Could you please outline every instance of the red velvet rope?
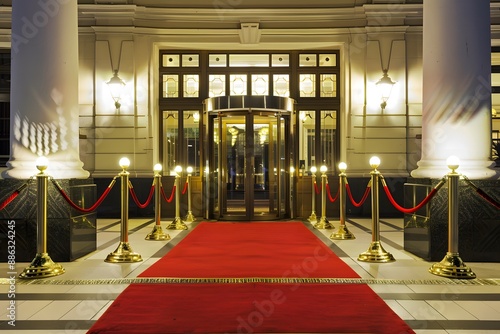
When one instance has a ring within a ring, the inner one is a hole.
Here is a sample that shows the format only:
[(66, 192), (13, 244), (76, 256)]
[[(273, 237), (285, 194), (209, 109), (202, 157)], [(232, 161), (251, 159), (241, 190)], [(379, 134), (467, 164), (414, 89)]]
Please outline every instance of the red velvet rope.
[(0, 211), (2, 210), (12, 202), (19, 194), (22, 190), (28, 186), (32, 179), (29, 180), (17, 189), (8, 197), (0, 204)]
[(349, 184), (347, 182), (346, 187), (346, 189), (349, 197), (352, 203), (355, 207), (361, 207), (366, 200), (370, 192), (371, 189), (372, 188), (367, 186), (367, 187), (363, 196), (359, 203), (358, 203), (353, 199)]
[(79, 211), (87, 213), (90, 212), (95, 211), (95, 210), (104, 200), (112, 188), (112, 186), (108, 186), (101, 196), (94, 205), (89, 208), (82, 208), (77, 205), (73, 202), (72, 201), (62, 188), (58, 187), (59, 191), (64, 198), (70, 205), (70, 206)]
[(432, 198), (437, 192), (438, 189), (434, 188), (431, 191), (418, 205), (412, 208), (408, 208), (408, 209), (402, 207), (397, 203), (396, 202), (392, 196), (389, 189), (388, 190), (388, 186), (383, 186), (383, 188), (387, 196), (394, 207), (398, 210), (404, 213), (413, 213), (417, 211), (429, 202)]
[(500, 205), (497, 201), (492, 198), (482, 190), (477, 187), (465, 176), (463, 176), (465, 181), (469, 184), (468, 185), (472, 187), (480, 196), (498, 209), (500, 209)]
[(182, 191), (182, 195), (184, 195), (186, 193), (188, 186), (188, 182), (186, 181), (184, 185), (184, 187)]
[(339, 189), (337, 191), (335, 198), (332, 198), (330, 191), (330, 188), (328, 183), (327, 182), (326, 187), (327, 192), (330, 202), (334, 203), (332, 202), (335, 202), (337, 200), (340, 192), (340, 186)]
[(500, 204), (497, 202), (482, 190), (478, 188), (476, 191), (477, 193), (491, 204), (497, 208), (498, 209), (500, 209)]
[(320, 194), (320, 188), (319, 190), (316, 180), (314, 183), (314, 186), (316, 194)]
[(168, 203), (172, 202), (172, 201), (174, 197), (176, 186), (174, 185), (172, 189), (172, 191), (170, 197), (171, 198), (167, 198), (164, 192), (164, 190), (162, 186), (161, 186), (160, 190), (161, 188), (161, 193), (164, 200)]
[(150, 192), (146, 201), (144, 204), (140, 203), (140, 202), (138, 199), (133, 187), (129, 187), (131, 195), (134, 201), (139, 208), (143, 209), (147, 207), (150, 203), (154, 193), (154, 189), (155, 187), (156, 186), (152, 185)]
[(17, 190), (16, 190), (1, 204), (0, 205), (0, 211), (2, 210), (16, 198), (20, 192)]

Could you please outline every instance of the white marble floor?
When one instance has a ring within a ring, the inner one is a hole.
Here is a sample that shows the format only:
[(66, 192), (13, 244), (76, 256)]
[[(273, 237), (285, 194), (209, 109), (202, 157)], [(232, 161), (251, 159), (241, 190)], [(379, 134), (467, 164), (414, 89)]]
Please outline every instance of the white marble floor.
[[(357, 261), (358, 255), (367, 250), (371, 240), (371, 219), (351, 219), (346, 224), (357, 239), (336, 241), (329, 239), (332, 230), (315, 230), (308, 221), (304, 223), (365, 280), (373, 280), (370, 286), (387, 304), (419, 334), (432, 334), (451, 333), (455, 334), (500, 333), (500, 253), (498, 263), (469, 263), (463, 259), (477, 276), (477, 280), (451, 280), (430, 274), (428, 270), (433, 263), (425, 261), (403, 250), (403, 219), (383, 219), (379, 221), (382, 246), (395, 257), (396, 261), (388, 263), (371, 263)], [(107, 255), (117, 248), (120, 238), (120, 219), (98, 219), (98, 250), (73, 262), (61, 263), (66, 272), (62, 275), (47, 279), (27, 280), (36, 281), (31, 284), (23, 282), (10, 285), (6, 280), (11, 272), (6, 263), (0, 263), (1, 280), (0, 289), (0, 330), (5, 333), (28, 334), (49, 333), (85, 333), (127, 285), (126, 279), (133, 279), (170, 250), (195, 226), (196, 222), (188, 225), (190, 229), (186, 231), (166, 230), (169, 220), (162, 222), (163, 230), (172, 237), (167, 241), (148, 241), (144, 238), (152, 229), (154, 222), (149, 218), (129, 220), (129, 241), (134, 251), (142, 256), (143, 262), (116, 264), (103, 262)], [(21, 273), (28, 263), (16, 263), (15, 271)], [(9, 316), (15, 314), (15, 326), (9, 325)], [(88, 283), (94, 280), (104, 280), (102, 284)], [(14, 313), (11, 305), (15, 301)]]

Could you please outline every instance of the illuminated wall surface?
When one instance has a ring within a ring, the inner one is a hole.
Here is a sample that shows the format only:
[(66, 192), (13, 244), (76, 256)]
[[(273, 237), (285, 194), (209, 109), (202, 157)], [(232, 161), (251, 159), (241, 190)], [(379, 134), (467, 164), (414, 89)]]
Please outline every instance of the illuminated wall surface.
[[(201, 110), (203, 98), (223, 94), (267, 94), (302, 99), (321, 97), (338, 100), (338, 109), (327, 103), (321, 107), (324, 112), (335, 117), (335, 125), (326, 125), (320, 136), (335, 136), (330, 158), (323, 158), (334, 167), (342, 160), (348, 163), (350, 176), (366, 175), (369, 157), (376, 155), (382, 159), (381, 169), (388, 176), (440, 177), (447, 171), (445, 163), (447, 156), (456, 155), (461, 159), (460, 171), (472, 178), (496, 178), (491, 159), (491, 103), (488, 98), (490, 86), (490, 48), (499, 37), (488, 28), (488, 21), (494, 28), (500, 20), (487, 1), (457, 6), (445, 0), (442, 8), (453, 8), (455, 16), (444, 15), (434, 2), (406, 4), (395, 4), (391, 1), (324, 5), (320, 0), (304, 5), (297, 2), (263, 7), (259, 1), (246, 1), (221, 7), (206, 5), (200, 10), (196, 1), (185, 1), (182, 8), (169, 8), (169, 4), (138, 0), (133, 5), (111, 2), (105, 5), (87, 2), (47, 1), (25, 8), (17, 1), (1, 8), (7, 15), (12, 8), (12, 41), (10, 27), (0, 27), (0, 46), (12, 49), (10, 137), (11, 143), (10, 161), (3, 177), (26, 178), (34, 174), (34, 159), (42, 154), (49, 158), (51, 171), (61, 178), (109, 177), (116, 175), (118, 160), (124, 155), (131, 159), (131, 171), (138, 176), (150, 175), (153, 164), (162, 162), (164, 169), (175, 164), (167, 160), (167, 135), (161, 131), (164, 113), (176, 110), (161, 107), (161, 102), (180, 95), (191, 113)], [(116, 71), (125, 84), (117, 107), (106, 84)], [(307, 147), (311, 129), (311, 118), (306, 118), (300, 130), (302, 160), (312, 160)], [(385, 106), (376, 85), (385, 69), (394, 83)], [(292, 74), (279, 71), (292, 63), (290, 51), (299, 51), (299, 66)], [(209, 70), (222, 65), (250, 71), (246, 76), (237, 71), (223, 75)], [(198, 66), (207, 72), (178, 74), (176, 64), (185, 64), (194, 70)], [(327, 71), (333, 54), (340, 70), (338, 74)], [(169, 50), (172, 61), (160, 57), (160, 50)], [(199, 57), (199, 52), (213, 50), (208, 60)], [(256, 54), (250, 64), (241, 54)], [(314, 66), (327, 70), (318, 73), (307, 71)], [(311, 58), (309, 50), (321, 53), (321, 58)], [(158, 68), (169, 67), (170, 72), (160, 75)], [(240, 24), (258, 18), (259, 24)], [(423, 17), (427, 15), (429, 24), (423, 27)], [(266, 73), (258, 71), (266, 63)]]

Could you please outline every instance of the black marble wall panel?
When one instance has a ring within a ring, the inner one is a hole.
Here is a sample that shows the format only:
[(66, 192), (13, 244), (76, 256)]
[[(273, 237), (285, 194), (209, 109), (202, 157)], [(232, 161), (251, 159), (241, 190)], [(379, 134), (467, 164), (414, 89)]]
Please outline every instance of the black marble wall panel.
[[(62, 262), (74, 260), (96, 250), (96, 213), (83, 213), (71, 207), (62, 196), (57, 188), (49, 180), (48, 184), (47, 217), (47, 251), (53, 260)], [(30, 262), (35, 257), (37, 250), (37, 197), (36, 180), (32, 180), (28, 186), (21, 191), (17, 197), (0, 212), (0, 262), (7, 262), (7, 246), (9, 221), (14, 221), (15, 229), (16, 262)], [(76, 205), (88, 207), (96, 202), (96, 188), (92, 179), (56, 180)], [(0, 184), (0, 204), (17, 189), (28, 182), (27, 180), (9, 179), (1, 179)]]
[[(106, 198), (98, 209), (98, 217), (103, 218), (121, 218), (121, 179), (118, 177), (114, 186)], [(150, 192), (153, 181), (153, 176), (150, 178), (129, 178), (132, 184), (139, 201), (143, 204), (146, 200)], [(154, 205), (154, 194), (150, 204), (145, 208), (139, 208), (133, 200), (131, 196), (129, 198), (129, 208), (128, 213), (130, 218), (141, 217), (149, 217), (153, 218), (155, 216)], [(97, 187), (98, 196), (104, 192), (112, 180), (112, 178), (95, 178), (94, 180)], [(165, 191), (169, 197), (171, 188), (167, 186), (163, 180), (163, 186)], [(162, 212), (162, 217), (167, 217), (163, 214)], [(175, 178), (171, 177), (172, 181)]]
[[(379, 183), (379, 217), (386, 218), (396, 218), (403, 217), (403, 214), (393, 206), (387, 197), (384, 191), (381, 183)], [(350, 200), (348, 195), (346, 198), (346, 214), (348, 218), (353, 217), (372, 217), (371, 200), (372, 193), (370, 193), (364, 204), (359, 207), (355, 207)], [(399, 205), (403, 205), (404, 197), (404, 183), (406, 182), (406, 178), (396, 177), (385, 177), (385, 181), (392, 196)], [(347, 177), (347, 178), (354, 201), (358, 202), (361, 200), (370, 181), (371, 177), (359, 178), (361, 177)], [(336, 189), (339, 187), (333, 188), (331, 189)]]
[[(116, 184), (97, 211), (99, 218), (120, 218), (121, 214), (121, 179), (117, 178)], [(191, 182), (192, 192), (192, 205), (191, 209), (195, 217), (201, 217), (203, 213), (202, 207), (201, 178), (194, 176)], [(132, 182), (136, 195), (141, 203), (145, 202), (150, 192), (153, 181), (153, 177), (149, 178), (131, 178), (128, 179)], [(151, 203), (145, 208), (139, 208), (130, 196), (129, 199), (129, 207), (128, 212), (129, 218), (148, 217), (152, 219), (155, 217), (154, 194)], [(170, 219), (175, 217), (175, 196), (171, 203), (167, 203), (162, 196), (161, 203), (161, 217)], [(182, 192), (186, 179), (184, 176), (180, 181), (180, 190), (181, 194), (180, 201), (180, 214), (182, 218), (187, 214), (188, 208), (188, 202), (187, 191), (184, 195)], [(175, 180), (175, 176), (162, 176), (162, 185), (166, 197), (169, 198), (173, 188)], [(97, 188), (97, 193), (100, 194), (108, 187), (112, 178), (94, 178)]]
[[(459, 213), (458, 220), (459, 234), (458, 238), (459, 246), (459, 254), (463, 261), (486, 262), (500, 262), (500, 211), (493, 205), (478, 194), (473, 187), (462, 180), (459, 182), (458, 201)], [(441, 261), (448, 250), (448, 188), (446, 183), (437, 193), (428, 205), (427, 211), (420, 211), (417, 215), (409, 214), (405, 215), (404, 249), (428, 261)], [(485, 192), (496, 202), (500, 202), (500, 180), (471, 180), (474, 185)], [(427, 185), (431, 190), (440, 180), (428, 179), (408, 179), (409, 184)], [(405, 193), (407, 197), (405, 202), (409, 203), (408, 197), (413, 195), (411, 191)]]
[[(116, 184), (98, 210), (98, 217), (105, 218), (119, 218), (121, 214), (120, 185), (120, 179), (118, 178)], [(389, 201), (380, 184), (379, 201), (380, 199), (379, 213), (380, 217), (403, 217), (403, 213), (397, 210)], [(398, 203), (402, 204), (404, 200), (403, 191), (406, 178), (396, 177), (387, 177), (386, 182), (394, 198)], [(371, 177), (347, 177), (355, 201), (360, 201)], [(371, 201), (369, 196), (361, 207), (355, 207), (347, 198), (346, 211), (347, 217), (371, 217)], [(148, 195), (153, 179), (152, 178), (130, 178), (140, 202), (144, 202)], [(194, 180), (200, 184), (192, 182), (193, 190), (192, 212), (197, 217), (201, 217), (204, 211), (201, 205), (202, 199), (201, 180)], [(307, 218), (311, 212), (311, 196), (309, 188), (306, 195), (298, 193), (298, 212), (300, 218)], [(131, 197), (129, 203), (129, 217), (154, 217), (154, 203), (143, 209), (137, 207)], [(171, 218), (175, 216), (175, 200), (167, 204), (162, 198), (161, 205), (161, 218)], [(340, 205), (338, 200), (331, 204), (327, 195), (326, 204), (326, 214), (328, 218), (338, 219)], [(174, 176), (162, 176), (162, 183), (165, 194), (169, 198), (175, 180)], [(335, 198), (339, 185), (339, 176), (328, 175), (328, 180), (331, 196)], [(97, 188), (97, 193), (101, 194), (108, 186), (112, 178), (94, 178)], [(187, 195), (181, 195), (180, 211), (182, 218), (187, 212)], [(321, 193), (317, 195), (316, 215), (321, 215)], [(185, 178), (181, 178), (181, 192), (184, 187)], [(317, 177), (318, 186), (321, 186), (321, 177)], [(301, 187), (310, 187), (309, 180), (308, 182)]]
[[(162, 197), (161, 206), (161, 217), (164, 218), (171, 217), (175, 217), (176, 210), (175, 207), (175, 195), (174, 198), (169, 204)], [(173, 187), (175, 183), (175, 176), (162, 176), (162, 185), (166, 196), (168, 199), (171, 195)], [(181, 196), (181, 208), (180, 213), (182, 218), (186, 214), (186, 210), (182, 210), (186, 206), (182, 200), (184, 196)], [(193, 212), (195, 216), (201, 217), (201, 209), (199, 213)], [(182, 184), (180, 190), (182, 193)]]

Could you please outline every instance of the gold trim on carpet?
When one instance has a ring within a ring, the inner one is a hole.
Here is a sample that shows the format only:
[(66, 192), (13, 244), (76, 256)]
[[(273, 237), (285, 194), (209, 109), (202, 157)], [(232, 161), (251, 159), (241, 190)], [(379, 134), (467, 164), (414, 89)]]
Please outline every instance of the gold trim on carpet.
[[(500, 286), (500, 278), (478, 279), (469, 279), (465, 280), (457, 279), (412, 280), (386, 279), (339, 278), (262, 278), (258, 277), (252, 278), (164, 278), (160, 277), (156, 278), (140, 278), (96, 279), (69, 280), (57, 279), (16, 279), (14, 284), (23, 285), (116, 285), (139, 284), (236, 284), (259, 283), (282, 284), (358, 284), (381, 285), (461, 285)], [(0, 285), (10, 285), (13, 283), (11, 279), (0, 278)]]

